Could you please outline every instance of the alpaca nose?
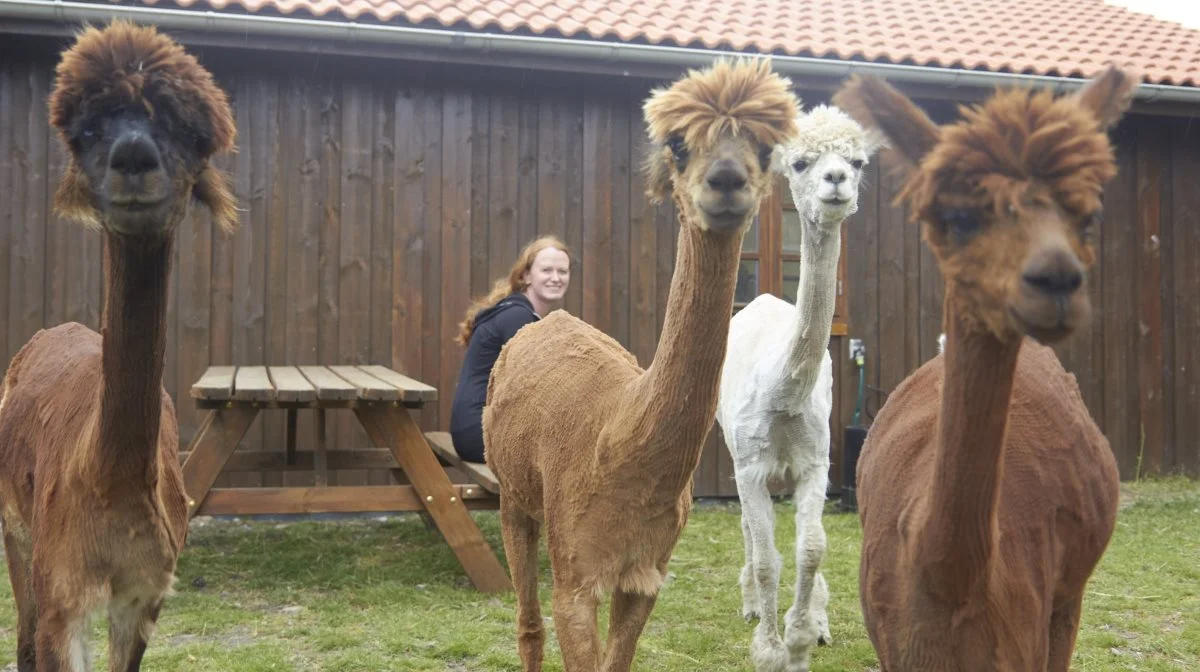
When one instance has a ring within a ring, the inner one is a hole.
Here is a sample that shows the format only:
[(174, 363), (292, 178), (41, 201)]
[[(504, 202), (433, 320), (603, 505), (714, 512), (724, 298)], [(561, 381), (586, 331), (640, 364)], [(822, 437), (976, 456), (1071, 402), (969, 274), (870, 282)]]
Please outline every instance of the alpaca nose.
[(1059, 248), (1038, 255), (1028, 263), (1023, 273), (1023, 281), (1032, 290), (1055, 298), (1069, 296), (1083, 285), (1083, 268), (1076, 256), (1070, 252)]
[(141, 132), (131, 131), (120, 136), (113, 144), (110, 150), (108, 159), (110, 169), (129, 175), (135, 175), (144, 173), (160, 168), (160, 158), (157, 148), (149, 137)]
[(727, 194), (744, 188), (748, 177), (745, 171), (736, 160), (725, 158), (714, 162), (708, 171), (705, 177), (707, 184), (714, 190)]
[(846, 180), (847, 176), (845, 171), (840, 168), (834, 168), (826, 172), (824, 178), (827, 181), (835, 185), (839, 185)]

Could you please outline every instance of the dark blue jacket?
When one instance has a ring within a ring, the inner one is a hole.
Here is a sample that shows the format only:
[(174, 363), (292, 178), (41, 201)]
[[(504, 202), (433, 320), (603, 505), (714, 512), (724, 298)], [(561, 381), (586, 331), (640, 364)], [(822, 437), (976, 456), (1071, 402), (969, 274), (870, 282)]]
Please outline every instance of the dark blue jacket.
[(474, 329), (465, 354), (455, 392), (451, 411), (450, 430), (456, 450), (463, 459), (476, 462), (484, 462), (481, 417), (486, 398), (488, 382), (493, 367), (503, 345), (514, 336), (520, 328), (539, 319), (527, 297), (520, 292), (509, 295), (493, 306), (480, 311), (476, 316)]

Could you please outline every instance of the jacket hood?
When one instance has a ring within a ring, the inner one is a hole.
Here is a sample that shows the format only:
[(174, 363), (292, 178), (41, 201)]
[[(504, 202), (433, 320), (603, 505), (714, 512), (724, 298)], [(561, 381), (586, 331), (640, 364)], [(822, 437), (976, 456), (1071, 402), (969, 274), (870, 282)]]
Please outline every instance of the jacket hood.
[(505, 310), (512, 307), (524, 308), (534, 315), (535, 319), (539, 319), (529, 299), (522, 293), (513, 293), (501, 300), (497, 304), (479, 311), (476, 315), (475, 320), (475, 328), (486, 322)]

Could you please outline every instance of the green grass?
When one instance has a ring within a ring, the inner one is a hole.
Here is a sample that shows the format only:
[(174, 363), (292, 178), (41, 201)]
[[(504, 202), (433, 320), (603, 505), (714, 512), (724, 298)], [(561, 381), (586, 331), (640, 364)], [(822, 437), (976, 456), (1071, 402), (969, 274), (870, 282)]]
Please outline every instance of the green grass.
[[(417, 517), (385, 521), (274, 523), (215, 522), (195, 525), (181, 561), (176, 595), (169, 599), (142, 669), (149, 671), (216, 671), (319, 670), (329, 672), (392, 670), (485, 671), (521, 670), (515, 648), (512, 595), (490, 596), (473, 591), (450, 551)], [(1175, 478), (1129, 484), (1114, 539), (1089, 587), (1073, 670), (1200, 670), (1200, 484)], [(737, 578), (743, 554), (737, 504), (702, 504), (697, 507), (673, 557), (671, 577), (641, 639), (635, 669), (650, 671), (750, 670), (748, 648), (753, 626), (741, 620)], [(814, 652), (813, 671), (864, 671), (875, 666), (875, 657), (861, 624), (856, 585), (860, 533), (856, 517), (831, 510), (825, 518), (829, 546), (824, 567), (833, 594), (829, 611), (834, 644)], [(0, 582), (0, 669), (13, 668), (16, 618), (7, 580)], [(791, 504), (779, 503), (777, 540), (786, 560), (779, 615), (790, 605), (793, 573)], [(475, 514), (491, 545), (501, 552), (499, 526), (495, 514)], [(562, 670), (552, 623), (548, 622), (546, 670)], [(549, 616), (549, 567), (542, 551), (543, 616)], [(105, 657), (103, 618), (93, 627), (96, 655)]]

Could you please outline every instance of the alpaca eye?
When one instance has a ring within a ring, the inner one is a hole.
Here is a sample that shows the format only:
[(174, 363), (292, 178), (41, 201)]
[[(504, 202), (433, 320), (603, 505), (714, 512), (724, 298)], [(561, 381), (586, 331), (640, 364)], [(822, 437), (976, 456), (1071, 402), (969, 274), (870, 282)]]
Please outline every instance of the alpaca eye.
[(856, 170), (861, 170), (864, 164), (862, 160), (857, 159), (850, 162), (851, 166)]
[(683, 140), (681, 137), (676, 135), (668, 138), (666, 142), (667, 147), (671, 150), (674, 159), (677, 164), (681, 164), (687, 160), (688, 156), (688, 152)]
[(792, 167), (797, 173), (802, 172), (809, 166), (808, 162), (801, 160), (796, 160), (792, 165)]
[(765, 171), (769, 168), (772, 151), (772, 147), (765, 146), (759, 149), (759, 158), (760, 170)]
[(962, 239), (968, 238), (977, 232), (980, 227), (980, 220), (973, 211), (965, 209), (950, 209), (942, 212), (942, 224), (956, 237)]
[(1082, 220), (1082, 228), (1084, 231), (1088, 231), (1102, 223), (1103, 218), (1101, 209), (1096, 211)]

